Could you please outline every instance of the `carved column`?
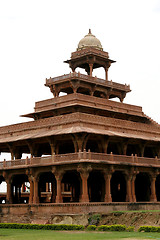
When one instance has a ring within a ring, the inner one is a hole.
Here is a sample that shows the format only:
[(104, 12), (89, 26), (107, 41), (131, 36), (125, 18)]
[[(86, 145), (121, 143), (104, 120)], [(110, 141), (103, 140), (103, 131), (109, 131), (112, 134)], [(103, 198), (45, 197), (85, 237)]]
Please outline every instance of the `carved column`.
[(150, 177), (151, 183), (151, 190), (150, 201), (152, 202), (156, 202), (157, 200), (155, 186), (156, 176), (152, 176)]
[(135, 174), (131, 176), (131, 190), (132, 198), (132, 202), (136, 202), (135, 188), (135, 183), (136, 175)]
[(62, 194), (61, 183), (63, 176), (63, 172), (60, 171), (59, 173), (58, 170), (55, 174), (55, 176), (57, 184), (57, 192), (56, 199), (56, 203), (61, 203), (63, 199), (62, 198)]
[(112, 175), (111, 174), (111, 173), (106, 172), (104, 173), (105, 185), (105, 197), (104, 201), (107, 202), (112, 202), (111, 189), (110, 183)]
[(93, 64), (89, 64), (90, 72), (90, 76), (92, 76), (93, 68)]
[(38, 189), (38, 185), (39, 179), (36, 175), (33, 179), (34, 189), (33, 202), (35, 204), (39, 203)]
[(87, 183), (89, 175), (89, 172), (93, 169), (89, 166), (86, 167), (80, 166), (79, 165), (77, 170), (80, 174), (80, 175), (82, 182), (81, 194), (80, 201), (83, 202), (89, 202), (88, 187), (88, 183)]
[(30, 191), (29, 200), (29, 204), (32, 204), (33, 202), (34, 186), (33, 180), (33, 176), (29, 176), (28, 178), (30, 185)]
[(130, 175), (126, 175), (126, 202), (132, 202), (132, 189), (131, 191), (132, 187), (131, 188), (132, 185), (132, 181), (131, 183), (132, 177)]
[(11, 204), (13, 200), (12, 199), (12, 183), (11, 178), (7, 178), (9, 179), (6, 179), (7, 186), (7, 190), (6, 203), (10, 204), (9, 203)]
[(81, 172), (80, 174), (82, 181), (82, 189), (81, 202), (89, 202), (88, 189), (87, 181), (89, 176), (89, 172), (85, 171), (87, 172)]
[(105, 78), (107, 82), (108, 80), (108, 67), (106, 67), (105, 70)]

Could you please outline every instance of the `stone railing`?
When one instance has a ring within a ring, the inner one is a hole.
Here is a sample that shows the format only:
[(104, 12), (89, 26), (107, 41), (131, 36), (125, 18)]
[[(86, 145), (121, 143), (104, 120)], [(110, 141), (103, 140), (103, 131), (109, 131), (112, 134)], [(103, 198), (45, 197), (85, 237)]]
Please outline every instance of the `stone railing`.
[(75, 72), (71, 72), (73, 73), (67, 74), (53, 78), (46, 79), (46, 84), (44, 85), (49, 86), (53, 84), (58, 81), (65, 80), (69, 79), (76, 78), (84, 80), (86, 80), (93, 83), (95, 82), (97, 85), (97, 82), (103, 84), (103, 86), (110, 87), (118, 89), (125, 91), (130, 91), (130, 85), (116, 83), (111, 81), (107, 81), (103, 79), (95, 77), (94, 77), (87, 75)]
[(65, 163), (84, 162), (84, 161), (113, 164), (121, 164), (126, 165), (130, 164), (138, 166), (142, 166), (141, 165), (148, 167), (146, 166), (160, 167), (160, 161), (157, 157), (153, 158), (137, 157), (137, 155), (133, 156), (133, 155), (129, 156), (123, 155), (119, 155), (99, 153), (94, 153), (89, 151), (87, 152), (85, 151), (83, 152), (74, 153), (53, 155), (45, 157), (37, 157), (22, 159), (8, 161), (4, 160), (3, 162), (0, 162), (0, 170), (6, 169), (25, 168), (31, 166), (35, 166), (54, 165), (58, 163), (64, 164)]

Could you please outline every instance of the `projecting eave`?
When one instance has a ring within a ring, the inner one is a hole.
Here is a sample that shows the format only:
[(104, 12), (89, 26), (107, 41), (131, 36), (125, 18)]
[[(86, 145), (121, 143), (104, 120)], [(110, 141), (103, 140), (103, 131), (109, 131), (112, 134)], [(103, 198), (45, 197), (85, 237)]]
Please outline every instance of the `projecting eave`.
[(104, 130), (92, 128), (76, 126), (67, 128), (63, 129), (59, 129), (47, 131), (42, 131), (38, 133), (35, 133), (23, 134), (19, 136), (13, 136), (2, 138), (0, 139), (0, 143), (6, 143), (19, 141), (23, 141), (29, 139), (33, 139), (46, 137), (50, 136), (63, 135), (67, 134), (80, 133), (84, 132), (87, 133), (103, 135), (118, 137), (128, 138), (152, 141), (156, 142), (160, 142), (160, 136), (149, 136), (141, 134), (135, 134), (119, 132), (118, 131)]

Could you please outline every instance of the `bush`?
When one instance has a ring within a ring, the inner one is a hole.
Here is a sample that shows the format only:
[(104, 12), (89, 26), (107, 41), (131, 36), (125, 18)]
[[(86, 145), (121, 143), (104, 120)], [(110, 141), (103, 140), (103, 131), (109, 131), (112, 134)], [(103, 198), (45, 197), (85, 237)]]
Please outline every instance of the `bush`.
[(98, 226), (97, 230), (100, 231), (111, 231), (110, 228), (110, 226), (106, 225), (100, 225), (102, 226)]
[(95, 231), (97, 227), (96, 225), (90, 225), (88, 226), (87, 226), (86, 230), (91, 231)]
[(96, 225), (96, 227), (99, 223), (101, 219), (101, 215), (99, 214), (93, 214), (95, 215), (91, 215), (88, 219), (89, 226), (90, 225)]
[(0, 223), (0, 228), (17, 229), (34, 229), (38, 230), (42, 229), (47, 230), (84, 230), (84, 226), (82, 225), (77, 225), (61, 224), (45, 224), (47, 225), (39, 224), (27, 224), (11, 223)]
[(127, 229), (125, 225), (109, 225), (111, 226), (106, 225), (102, 225), (98, 227), (98, 231), (126, 231), (126, 229)]
[(138, 232), (160, 232), (160, 227), (150, 226), (141, 226), (138, 230)]
[(132, 226), (130, 226), (126, 228), (126, 231), (130, 232), (134, 232), (134, 227)]

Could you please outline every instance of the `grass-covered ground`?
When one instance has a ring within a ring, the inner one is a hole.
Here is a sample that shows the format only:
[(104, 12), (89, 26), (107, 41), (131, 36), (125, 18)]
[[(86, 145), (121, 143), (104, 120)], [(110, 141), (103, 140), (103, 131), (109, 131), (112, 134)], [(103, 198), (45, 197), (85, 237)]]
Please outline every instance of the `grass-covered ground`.
[(125, 240), (134, 239), (160, 239), (160, 233), (148, 233), (128, 232), (88, 232), (84, 231), (76, 232), (72, 231), (64, 232), (60, 232), (48, 230), (33, 230), (13, 229), (0, 229), (0, 240), (52, 240), (96, 240), (117, 239), (127, 239)]

